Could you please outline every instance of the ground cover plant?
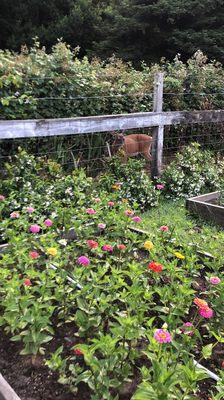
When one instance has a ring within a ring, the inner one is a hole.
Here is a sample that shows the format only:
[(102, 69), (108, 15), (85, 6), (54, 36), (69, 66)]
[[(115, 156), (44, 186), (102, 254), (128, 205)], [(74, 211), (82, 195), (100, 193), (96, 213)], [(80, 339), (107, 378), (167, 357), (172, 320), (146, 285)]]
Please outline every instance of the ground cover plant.
[[(8, 174), (1, 183), (1, 226), (2, 242), (9, 243), (0, 256), (0, 324), (4, 332), (14, 343), (18, 342), (21, 356), (31, 360), (34, 369), (45, 363), (56, 375), (60, 383), (79, 400), (85, 390), (85, 397), (94, 400), (107, 400), (124, 399), (143, 400), (149, 398), (161, 400), (180, 399), (203, 399), (222, 400), (224, 391), (223, 354), (223, 299), (224, 294), (223, 271), (224, 258), (223, 251), (224, 232), (187, 217), (182, 203), (174, 203), (160, 200), (160, 206), (143, 214), (134, 200), (130, 205), (121, 182), (109, 181), (114, 187), (108, 191), (85, 176), (84, 171), (76, 170), (72, 176), (66, 176), (57, 164), (49, 162), (46, 165), (22, 152), (16, 161), (14, 169), (8, 166)], [(208, 375), (193, 364), (195, 359), (219, 375), (220, 379), (217, 383), (208, 379)], [(161, 193), (163, 186), (156, 184), (152, 191)]]

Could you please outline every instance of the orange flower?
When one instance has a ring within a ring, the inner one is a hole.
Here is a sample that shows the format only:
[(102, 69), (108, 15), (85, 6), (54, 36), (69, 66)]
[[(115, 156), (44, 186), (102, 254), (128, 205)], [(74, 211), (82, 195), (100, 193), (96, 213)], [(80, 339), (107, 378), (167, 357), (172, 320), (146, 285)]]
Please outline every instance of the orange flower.
[(200, 308), (204, 308), (208, 307), (208, 305), (206, 301), (202, 299), (196, 298), (195, 298), (193, 302)]

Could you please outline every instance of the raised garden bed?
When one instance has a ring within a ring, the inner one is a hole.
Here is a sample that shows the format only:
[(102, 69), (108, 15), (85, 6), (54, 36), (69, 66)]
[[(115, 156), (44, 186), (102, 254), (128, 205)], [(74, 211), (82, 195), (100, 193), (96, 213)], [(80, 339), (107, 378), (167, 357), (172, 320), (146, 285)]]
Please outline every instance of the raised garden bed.
[(220, 200), (221, 194), (219, 191), (215, 191), (217, 192), (214, 192), (187, 199), (186, 205), (188, 210), (194, 214), (199, 216), (206, 220), (210, 221), (224, 227), (224, 206), (220, 205)]

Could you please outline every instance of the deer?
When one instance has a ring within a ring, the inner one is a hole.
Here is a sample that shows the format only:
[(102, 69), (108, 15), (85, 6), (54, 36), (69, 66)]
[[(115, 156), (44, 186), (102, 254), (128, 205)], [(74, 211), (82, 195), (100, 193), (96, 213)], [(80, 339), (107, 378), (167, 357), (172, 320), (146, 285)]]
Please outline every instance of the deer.
[(111, 154), (113, 155), (120, 151), (121, 150), (123, 150), (124, 158), (124, 162), (127, 162), (128, 157), (134, 156), (139, 154), (143, 156), (146, 160), (151, 161), (151, 154), (150, 154), (152, 143), (152, 137), (144, 134), (132, 134), (125, 136), (121, 133), (113, 133), (113, 136), (115, 136), (115, 139), (112, 145), (111, 150)]

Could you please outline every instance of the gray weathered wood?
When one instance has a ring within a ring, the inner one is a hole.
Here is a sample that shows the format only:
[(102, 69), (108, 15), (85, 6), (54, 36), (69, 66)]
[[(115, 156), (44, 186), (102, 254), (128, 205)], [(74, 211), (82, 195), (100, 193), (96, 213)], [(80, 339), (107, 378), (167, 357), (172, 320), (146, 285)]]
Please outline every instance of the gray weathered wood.
[(0, 373), (0, 400), (21, 400), (17, 395), (15, 392), (3, 377)]
[[(156, 127), (154, 127), (153, 132), (152, 156), (151, 171), (151, 177), (157, 177), (161, 175), (162, 169), (163, 142), (164, 134), (164, 124), (160, 124)], [(163, 83), (164, 73), (159, 73), (155, 76), (154, 89), (153, 108), (153, 112), (162, 112), (163, 102)]]
[(0, 139), (4, 139), (32, 137), (54, 136), (61, 135), (67, 135), (91, 133), (119, 130), (125, 130), (138, 128), (162, 126), (163, 125), (194, 124), (201, 123), (224, 122), (224, 110), (204, 110), (202, 111), (188, 111), (160, 112), (136, 113), (128, 114), (71, 118), (60, 119), (26, 120), (0, 120)]
[(214, 192), (205, 195), (199, 196), (193, 198), (187, 199), (186, 204), (187, 209), (194, 214), (199, 216), (207, 220), (217, 224), (223, 227), (224, 227), (224, 207), (216, 204), (213, 204), (218, 201), (220, 194), (219, 192)]

